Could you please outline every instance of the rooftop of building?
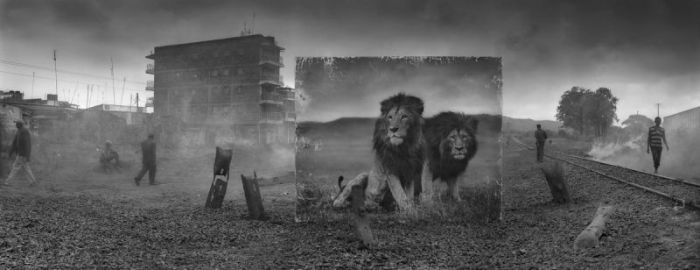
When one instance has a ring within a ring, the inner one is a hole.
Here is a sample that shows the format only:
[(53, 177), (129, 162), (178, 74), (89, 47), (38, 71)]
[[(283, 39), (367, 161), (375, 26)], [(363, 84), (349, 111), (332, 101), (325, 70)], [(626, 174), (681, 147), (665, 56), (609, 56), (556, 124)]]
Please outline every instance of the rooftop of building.
[(240, 41), (247, 40), (262, 39), (260, 40), (270, 39), (273, 41), (272, 45), (282, 50), (285, 48), (278, 46), (273, 36), (266, 36), (259, 34), (254, 34), (252, 35), (241, 36), (226, 38), (209, 40), (193, 42), (165, 45), (155, 47), (156, 49), (165, 48), (169, 48), (181, 46), (183, 47), (186, 46), (211, 43), (217, 43), (225, 41)]
[(665, 117), (663, 118), (670, 118), (693, 112), (697, 110), (700, 111), (700, 106), (692, 108), (673, 114)]
[(98, 104), (100, 105), (93, 106), (87, 109), (90, 110), (99, 110), (115, 112), (145, 112), (146, 108), (147, 107), (135, 106), (131, 105), (107, 104)]

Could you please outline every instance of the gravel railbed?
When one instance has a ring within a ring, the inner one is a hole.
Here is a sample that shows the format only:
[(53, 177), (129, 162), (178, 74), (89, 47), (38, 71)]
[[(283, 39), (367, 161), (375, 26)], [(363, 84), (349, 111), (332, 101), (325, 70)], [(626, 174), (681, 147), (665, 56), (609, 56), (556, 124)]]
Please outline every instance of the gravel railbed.
[(558, 158), (572, 162), (603, 173), (623, 180), (657, 190), (671, 196), (685, 200), (687, 202), (693, 202), (697, 205), (700, 205), (700, 188), (690, 185), (685, 184), (679, 181), (671, 180), (650, 174), (635, 171), (618, 166), (601, 163), (593, 160), (579, 159), (556, 153), (549, 153)]

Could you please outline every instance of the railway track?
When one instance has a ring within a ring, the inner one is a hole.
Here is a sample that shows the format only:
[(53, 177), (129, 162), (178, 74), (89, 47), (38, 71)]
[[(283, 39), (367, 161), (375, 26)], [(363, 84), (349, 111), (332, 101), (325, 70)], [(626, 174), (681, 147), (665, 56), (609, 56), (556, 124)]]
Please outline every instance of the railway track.
[[(685, 207), (700, 210), (700, 185), (681, 179), (649, 173), (620, 166), (583, 157), (557, 152), (550, 151), (545, 153), (545, 157), (556, 160), (562, 161), (571, 165), (590, 171), (607, 178), (626, 184), (671, 200)], [(512, 136), (512, 140), (518, 145), (525, 149), (535, 151), (534, 147), (529, 146)]]

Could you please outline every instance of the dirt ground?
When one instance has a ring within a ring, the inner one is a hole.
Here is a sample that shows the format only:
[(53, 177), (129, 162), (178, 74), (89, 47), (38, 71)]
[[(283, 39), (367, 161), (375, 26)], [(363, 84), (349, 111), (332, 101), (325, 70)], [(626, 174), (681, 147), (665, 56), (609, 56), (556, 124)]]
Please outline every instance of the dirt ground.
[[(314, 151), (310, 149), (296, 154), (297, 181), (300, 185), (300, 189), (320, 189), (320, 199), (316, 201), (307, 203), (299, 207), (297, 212), (303, 220), (320, 216), (323, 220), (333, 216), (332, 202), (339, 190), (338, 185), (338, 177), (342, 175), (347, 181), (368, 170), (373, 167), (374, 155), (371, 146), (372, 137), (356, 137), (339, 135), (335, 135), (322, 138), (325, 143), (321, 149)], [(487, 219), (499, 216), (500, 206), (500, 166), (498, 162), (500, 157), (500, 148), (497, 136), (476, 134), (479, 147), (476, 155), (470, 162), (464, 177), (459, 179), (458, 184), (465, 194), (465, 199), (478, 198), (487, 202), (475, 201), (461, 206), (474, 209), (462, 209), (463, 213), (477, 211), (480, 213), (484, 211), (485, 217), (474, 217)], [(441, 182), (435, 182), (435, 189), (440, 193), (444, 193), (447, 185)], [(495, 213), (486, 214), (487, 210)], [(483, 209), (487, 207), (491, 209)]]
[[(22, 178), (0, 189), (0, 268), (94, 268), (176, 269), (285, 269), (326, 268), (453, 269), (457, 268), (622, 269), (697, 269), (700, 265), (700, 218), (697, 213), (680, 208), (660, 198), (565, 165), (573, 201), (567, 205), (553, 205), (545, 180), (538, 169), (532, 152), (509, 147), (504, 152), (503, 221), (486, 223), (455, 217), (414, 219), (385, 214), (372, 215), (372, 228), (380, 243), (375, 249), (361, 248), (346, 219), (297, 223), (294, 218), (295, 203), (294, 182), (282, 180), (277, 184), (264, 184), (261, 189), (269, 219), (264, 221), (248, 220), (238, 173), (250, 174), (255, 162), (234, 167), (223, 209), (214, 210), (202, 208), (212, 175), (208, 175), (214, 154), (185, 160), (161, 157), (158, 179), (162, 185), (137, 187), (132, 183), (137, 164), (121, 173), (105, 176), (88, 166), (78, 169), (56, 162), (63, 169), (57, 172), (37, 167), (36, 174), (43, 182), (33, 189)], [(597, 206), (602, 203), (614, 204), (616, 208), (599, 247), (588, 250), (573, 250), (573, 241), (591, 220)], [(258, 169), (258, 175), (267, 176), (264, 171)]]

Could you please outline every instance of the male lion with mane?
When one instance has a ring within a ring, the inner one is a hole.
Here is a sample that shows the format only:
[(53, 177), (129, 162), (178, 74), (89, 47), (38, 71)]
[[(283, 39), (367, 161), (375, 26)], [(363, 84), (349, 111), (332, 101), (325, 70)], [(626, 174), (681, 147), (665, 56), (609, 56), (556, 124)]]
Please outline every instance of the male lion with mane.
[(465, 172), (469, 162), (474, 156), (477, 150), (477, 143), (475, 134), (478, 124), (478, 120), (462, 113), (450, 112), (442, 112), (435, 116), (425, 120), (424, 132), (426, 147), (426, 165), (423, 170), (422, 188), (425, 196), (432, 197), (432, 181), (439, 181), (446, 182), (448, 187), (447, 192), (455, 201), (460, 201), (459, 189), (455, 187), (459, 179)]
[[(400, 93), (380, 102), (380, 117), (376, 120), (373, 138), (374, 162), (372, 170), (368, 173), (362, 173), (343, 186), (339, 184), (342, 189), (334, 201), (333, 206), (339, 208), (347, 206), (349, 201), (352, 186), (359, 185), (365, 187), (365, 206), (369, 208), (375, 208), (380, 201), (384, 207), (389, 195), (396, 200), (406, 200), (406, 202), (399, 202), (398, 206), (407, 205), (420, 191), (421, 178), (424, 159), (424, 148), (422, 131), (424, 103), (421, 98)], [(391, 193), (386, 194), (387, 188)]]

